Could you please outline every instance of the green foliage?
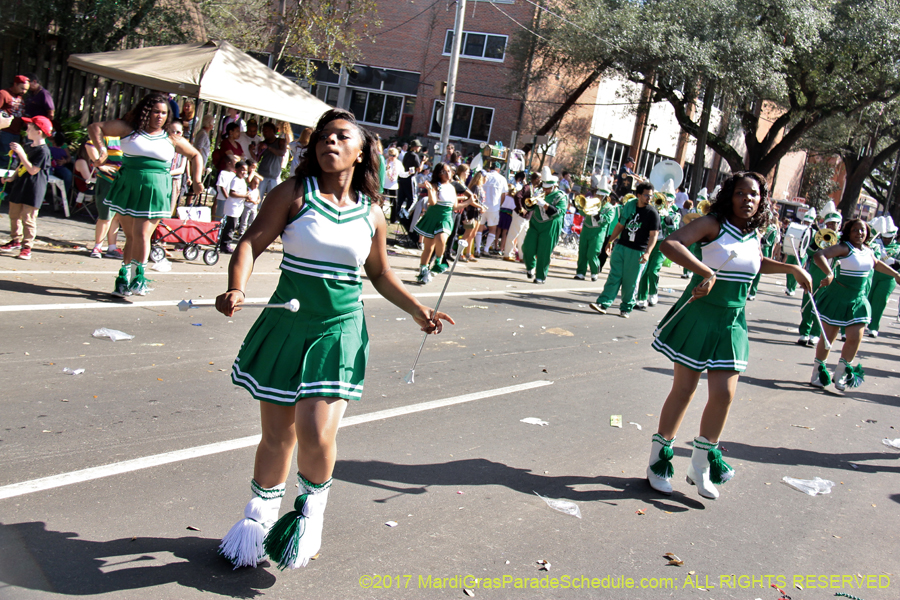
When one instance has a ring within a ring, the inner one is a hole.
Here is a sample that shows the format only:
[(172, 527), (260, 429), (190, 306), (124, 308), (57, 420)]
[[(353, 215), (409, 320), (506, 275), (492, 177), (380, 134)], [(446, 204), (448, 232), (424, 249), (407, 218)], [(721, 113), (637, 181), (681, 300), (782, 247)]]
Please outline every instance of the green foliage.
[(66, 52), (83, 53), (110, 51), (140, 45), (149, 46), (185, 42), (197, 36), (200, 30), (196, 12), (190, 10), (194, 6), (189, 2), (162, 2), (158, 0), (63, 0), (13, 1), (4, 7), (4, 18), (0, 20), (0, 30), (19, 31), (24, 24), (39, 32), (57, 34), (65, 40)]
[[(533, 41), (540, 77), (560, 72), (577, 74), (601, 65), (635, 83), (648, 85), (654, 93), (653, 101), (669, 102), (683, 130), (696, 137), (699, 131), (699, 109), (691, 116), (689, 106), (705, 81), (714, 80), (721, 91), (723, 111), (737, 119), (750, 168), (766, 173), (815, 125), (834, 115), (856, 116), (871, 104), (890, 101), (900, 95), (900, 62), (889, 58), (900, 55), (900, 4), (894, 0), (565, 0), (554, 4), (554, 13), (565, 16), (566, 20), (544, 13), (537, 28), (543, 39)], [(718, 128), (709, 134), (708, 144), (728, 161), (733, 170), (744, 166), (744, 151)], [(768, 112), (759, 110), (765, 101), (781, 109)]]
[(211, 39), (227, 40), (245, 51), (268, 52), (273, 51), (276, 61), (303, 79), (314, 80), (314, 69), (307, 58), (323, 59), (336, 73), (342, 65), (352, 65), (361, 59), (360, 43), (370, 38), (370, 32), (380, 27), (375, 0), (300, 0), (296, 2), (284, 2), (284, 14), (280, 9), (280, 3), (268, 0), (200, 0), (200, 7)]
[(831, 194), (840, 188), (834, 180), (835, 166), (824, 160), (812, 162), (808, 162), (804, 170), (803, 181), (799, 194), (806, 199), (808, 204), (819, 211), (830, 198)]

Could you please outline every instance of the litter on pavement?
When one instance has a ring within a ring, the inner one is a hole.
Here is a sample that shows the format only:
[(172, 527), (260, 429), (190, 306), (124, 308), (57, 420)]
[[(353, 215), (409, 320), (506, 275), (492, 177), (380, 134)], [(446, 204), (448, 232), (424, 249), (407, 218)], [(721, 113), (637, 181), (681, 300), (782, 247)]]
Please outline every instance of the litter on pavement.
[(555, 510), (581, 519), (582, 517), (580, 509), (576, 504), (572, 502), (544, 497), (536, 492), (533, 492), (539, 497), (544, 500), (549, 507)]
[(71, 375), (79, 375), (84, 373), (85, 369), (84, 368), (74, 369), (74, 370), (67, 367), (63, 369), (63, 373)]
[(529, 417), (520, 420), (520, 422), (536, 425), (543, 426), (548, 425), (549, 423), (538, 418)]
[(102, 338), (107, 337), (113, 341), (128, 340), (134, 339), (134, 336), (121, 331), (107, 328), (99, 328), (93, 332), (92, 336), (96, 338)]
[(900, 438), (894, 439), (895, 440), (885, 439), (887, 438), (883, 439), (883, 443), (888, 446), (896, 449), (900, 449)]
[(797, 479), (786, 476), (781, 480), (791, 487), (797, 490), (812, 496), (830, 493), (831, 488), (835, 486), (834, 482), (816, 477), (812, 480), (807, 480)]

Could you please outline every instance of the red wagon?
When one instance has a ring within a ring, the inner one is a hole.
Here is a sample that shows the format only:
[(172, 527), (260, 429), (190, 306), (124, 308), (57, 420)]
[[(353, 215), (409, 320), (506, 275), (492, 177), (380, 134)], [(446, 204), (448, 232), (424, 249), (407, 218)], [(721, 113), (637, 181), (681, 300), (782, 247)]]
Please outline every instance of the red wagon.
[(208, 247), (203, 251), (202, 258), (205, 264), (212, 266), (219, 261), (219, 254), (217, 248), (221, 226), (221, 222), (206, 222), (176, 219), (161, 219), (152, 237), (152, 245), (150, 255), (150, 259), (155, 262), (159, 262), (165, 258), (166, 254), (163, 244), (179, 244), (183, 246), (182, 250), (184, 258), (189, 261), (194, 260), (199, 256), (202, 249)]

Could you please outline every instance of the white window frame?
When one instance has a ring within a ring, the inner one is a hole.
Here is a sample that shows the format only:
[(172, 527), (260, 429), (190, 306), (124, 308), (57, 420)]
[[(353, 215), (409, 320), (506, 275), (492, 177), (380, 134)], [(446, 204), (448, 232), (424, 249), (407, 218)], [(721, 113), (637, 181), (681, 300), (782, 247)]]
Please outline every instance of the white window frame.
[[(316, 88), (316, 93), (314, 94), (318, 99), (318, 92), (321, 88), (329, 88), (337, 90), (339, 95), (340, 91), (340, 87), (338, 84), (328, 83), (317, 83), (315, 84)], [(319, 98), (322, 101), (327, 103), (327, 90), (324, 98)], [(337, 102), (336, 100), (335, 104), (336, 106)]]
[[(496, 114), (496, 109), (493, 107), (482, 106), (459, 102), (454, 102), (454, 112), (456, 106), (467, 106), (473, 109), (482, 109), (491, 111), (491, 118), (490, 125), (486, 140), (481, 140), (468, 137), (458, 137), (451, 134), (450, 139), (474, 143), (489, 143), (490, 137), (493, 127), (493, 118)], [(433, 103), (433, 107), (429, 124), (429, 135), (440, 135), (440, 131), (436, 132), (431, 132), (431, 125), (434, 121), (438, 103), (445, 104), (443, 100), (435, 99)], [(467, 134), (471, 134), (472, 121), (470, 120), (469, 126)]]
[[(464, 30), (460, 54), (460, 58), (485, 61), (497, 63), (504, 63), (506, 52), (508, 47), (509, 39), (509, 35), (474, 31)], [(487, 36), (502, 37), (506, 40), (504, 45), (503, 58), (498, 59), (481, 56), (481, 57), (469, 55), (464, 53), (465, 43), (465, 38), (468, 34), (483, 35)], [(448, 37), (455, 30), (448, 29), (445, 34), (442, 49), (442, 56), (450, 56), (451, 52), (443, 52), (443, 48), (446, 48)]]
[(347, 110), (350, 110), (350, 106), (349, 95), (356, 91), (367, 93), (366, 103), (366, 107), (363, 112), (363, 118), (367, 111), (370, 94), (377, 94), (399, 98), (401, 99), (400, 116), (396, 126), (386, 124), (370, 122), (363, 119), (358, 119), (359, 122), (365, 124), (386, 129), (398, 130), (403, 117), (406, 99), (406, 95), (368, 88), (353, 87), (348, 85), (346, 89), (348, 94)]

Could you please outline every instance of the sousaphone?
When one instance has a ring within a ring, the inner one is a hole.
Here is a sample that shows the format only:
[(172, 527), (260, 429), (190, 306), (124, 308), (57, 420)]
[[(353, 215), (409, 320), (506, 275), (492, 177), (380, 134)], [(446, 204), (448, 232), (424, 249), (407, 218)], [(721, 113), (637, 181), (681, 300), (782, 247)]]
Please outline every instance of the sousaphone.
[(667, 180), (672, 179), (676, 189), (680, 186), (684, 179), (684, 173), (682, 168), (675, 160), (667, 159), (656, 164), (653, 168), (649, 176), (649, 180), (654, 189), (658, 191), (663, 188)]

